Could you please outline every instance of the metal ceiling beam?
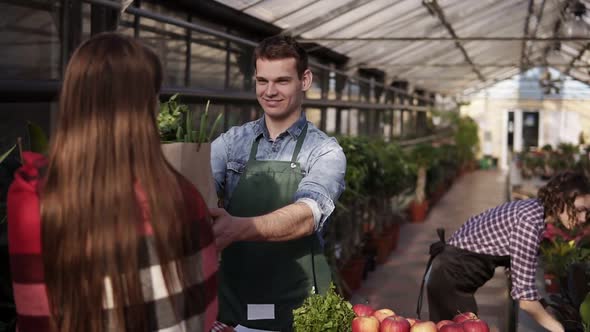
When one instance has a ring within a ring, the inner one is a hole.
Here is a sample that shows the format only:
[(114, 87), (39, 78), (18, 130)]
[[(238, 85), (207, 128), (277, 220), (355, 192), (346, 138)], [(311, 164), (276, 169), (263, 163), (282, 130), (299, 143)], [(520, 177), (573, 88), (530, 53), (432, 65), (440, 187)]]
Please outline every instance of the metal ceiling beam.
[(265, 1), (266, 0), (258, 0), (240, 9), (238, 9), (242, 12), (243, 12), (261, 3)]
[[(564, 16), (569, 5), (569, 1), (564, 1), (559, 11), (559, 14), (553, 26), (553, 38), (557, 38), (559, 31), (561, 27), (561, 23)], [(546, 59), (549, 52), (551, 49), (552, 45), (550, 42), (550, 44), (546, 46), (543, 52), (543, 58)], [(564, 40), (566, 39), (561, 39)]]
[[(570, 62), (567, 68), (565, 69), (564, 74), (569, 75), (572, 68), (574, 68), (574, 66), (575, 62), (581, 59), (584, 54), (587, 50), (590, 50), (590, 43), (587, 43), (579, 52), (576, 57), (573, 58)], [(585, 67), (590, 67), (590, 64), (586, 64)]]
[[(396, 68), (424, 67), (445, 68), (461, 67), (470, 66), (469, 64), (463, 63), (452, 64), (448, 63), (409, 63), (405, 64), (388, 64), (387, 67)], [(497, 64), (491, 63), (473, 63), (479, 68), (496, 68), (517, 67), (520, 65), (516, 63), (501, 63)], [(571, 65), (572, 68), (589, 68), (590, 64), (583, 64), (581, 65)], [(555, 66), (562, 67), (571, 66), (566, 64), (559, 65), (552, 65)], [(540, 66), (543, 64), (534, 64), (533, 62), (533, 66)]]
[(455, 32), (451, 24), (447, 20), (441, 7), (438, 5), (437, 0), (426, 0), (421, 3), (426, 7), (426, 8), (433, 11), (447, 30), (452, 37), (455, 38), (455, 43), (456, 47), (460, 50), (464, 57), (467, 62), (472, 65), (472, 69), (476, 74), (481, 81), (486, 81), (485, 77), (481, 73), (474, 64), (472, 60), (463, 46), (460, 41), (456, 40), (458, 37)]
[(323, 16), (320, 18), (315, 18), (304, 23), (291, 29), (287, 29), (282, 32), (282, 34), (289, 34), (293, 36), (299, 36), (318, 27), (331, 21), (343, 15), (364, 5), (375, 0), (354, 0), (349, 2), (348, 2), (341, 6), (332, 10), (328, 14)]
[(435, 37), (421, 36), (405, 37), (399, 36), (401, 37), (334, 37), (312, 38), (300, 38), (299, 41), (304, 42), (321, 42), (340, 41), (344, 42), (351, 41), (374, 42), (381, 42), (386, 41), (401, 42), (424, 41), (452, 41), (459, 42), (478, 41), (495, 42), (518, 41), (542, 42), (555, 41), (590, 41), (590, 36), (586, 37), (562, 37), (558, 36), (548, 37), (541, 37), (531, 36), (527, 37), (517, 36), (493, 37), (477, 36), (462, 37), (452, 36), (451, 37), (445, 36)]
[[(372, 17), (390, 9), (391, 8), (400, 4), (400, 2), (395, 2), (375, 10), (362, 17), (360, 17), (355, 21), (350, 23), (345, 29), (352, 27), (358, 24), (362, 24), (363, 30), (356, 33), (358, 35), (363, 35), (372, 32), (377, 26), (384, 35), (390, 34), (394, 31), (399, 30), (398, 25), (407, 25), (416, 22), (421, 13), (414, 9), (400, 13), (399, 14), (400, 20), (391, 20), (390, 22), (379, 25), (366, 24), (371, 21), (371, 17)], [(349, 53), (358, 49), (362, 49), (367, 43), (357, 43), (357, 45), (346, 52)], [(342, 41), (338, 43), (333, 42), (326, 45), (326, 46), (335, 48), (341, 45), (347, 41)], [(325, 34), (330, 35), (334, 34), (338, 31), (326, 31)], [(412, 12), (416, 12), (413, 15)]]
[(520, 69), (522, 71), (524, 71), (525, 64), (526, 62), (525, 57), (526, 59), (526, 42), (525, 38), (529, 37), (529, 29), (530, 19), (533, 13), (534, 4), (534, 0), (529, 0), (528, 6), (528, 10), (524, 26), (523, 39), (521, 45)]
[[(546, 0), (542, 0), (538, 13), (537, 12), (536, 24), (533, 31), (531, 35), (532, 37), (536, 37), (537, 36), (537, 32), (541, 23), (543, 15), (545, 8)], [(525, 41), (525, 44), (526, 47), (524, 51), (524, 62), (527, 67), (530, 63), (530, 59), (529, 55), (531, 52), (532, 47), (532, 43), (531, 43), (527, 46)], [(521, 71), (522, 73), (523, 69), (521, 66)]]
[(573, 74), (576, 72), (572, 72), (569, 76), (575, 80), (579, 82), (583, 83), (589, 86), (590, 86), (590, 81), (581, 79), (576, 77), (577, 74)]

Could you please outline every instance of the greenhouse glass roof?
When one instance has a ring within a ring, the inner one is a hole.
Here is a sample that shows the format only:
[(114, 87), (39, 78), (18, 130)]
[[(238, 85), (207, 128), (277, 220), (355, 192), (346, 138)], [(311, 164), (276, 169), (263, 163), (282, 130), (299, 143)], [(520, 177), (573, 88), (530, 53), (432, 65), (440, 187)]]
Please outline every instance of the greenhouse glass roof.
[(377, 68), (386, 72), (388, 79), (403, 79), (428, 90), (452, 94), (486, 87), (534, 67), (550, 67), (576, 80), (589, 84), (590, 49), (589, 14), (576, 15), (582, 5), (590, 9), (590, 0), (302, 0), (215, 0), (239, 11), (275, 25), (302, 41), (313, 42), (350, 57), (345, 69), (352, 72), (359, 68)]

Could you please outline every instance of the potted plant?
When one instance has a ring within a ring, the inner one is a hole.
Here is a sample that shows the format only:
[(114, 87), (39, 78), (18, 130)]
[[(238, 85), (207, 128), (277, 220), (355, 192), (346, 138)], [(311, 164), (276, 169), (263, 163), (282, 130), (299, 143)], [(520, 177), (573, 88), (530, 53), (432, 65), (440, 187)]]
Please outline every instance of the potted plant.
[(478, 149), (479, 140), (477, 123), (471, 117), (457, 117), (455, 120), (455, 130), (454, 139), (458, 154), (458, 158), (462, 166), (462, 171), (472, 171), (475, 167), (475, 155)]
[(157, 120), (162, 144), (163, 153), (172, 166), (192, 183), (200, 192), (209, 207), (218, 207), (218, 200), (210, 164), (210, 157), (211, 149), (210, 142), (220, 122), (222, 113), (214, 120), (211, 130), (206, 130), (209, 123), (209, 101), (200, 119), (199, 130), (197, 130), (192, 111), (185, 105), (178, 102), (178, 94), (174, 94), (168, 101), (161, 104)]
[(412, 149), (410, 153), (410, 158), (416, 181), (414, 199), (409, 208), (412, 221), (416, 222), (420, 222), (424, 220), (428, 211), (429, 206), (429, 202), (426, 197), (425, 188), (426, 190), (427, 172), (428, 170), (435, 161), (435, 150), (430, 144), (419, 144)]

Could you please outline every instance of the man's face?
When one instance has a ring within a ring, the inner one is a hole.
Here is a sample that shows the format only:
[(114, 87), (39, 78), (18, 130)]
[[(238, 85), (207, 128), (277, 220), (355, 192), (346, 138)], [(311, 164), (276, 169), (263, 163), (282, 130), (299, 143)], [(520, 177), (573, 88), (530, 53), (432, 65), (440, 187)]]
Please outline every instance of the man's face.
[(311, 71), (306, 70), (300, 79), (297, 74), (296, 66), (296, 62), (294, 58), (287, 58), (275, 60), (258, 59), (256, 62), (256, 92), (257, 98), (266, 115), (277, 120), (287, 118), (300, 110), (303, 97), (303, 92), (308, 90), (311, 84), (312, 78)]
[(575, 198), (574, 204), (574, 213), (575, 215), (573, 221), (569, 216), (565, 208), (559, 216), (559, 219), (564, 226), (568, 229), (572, 229), (576, 226), (586, 222), (587, 214), (590, 209), (590, 195), (582, 195)]

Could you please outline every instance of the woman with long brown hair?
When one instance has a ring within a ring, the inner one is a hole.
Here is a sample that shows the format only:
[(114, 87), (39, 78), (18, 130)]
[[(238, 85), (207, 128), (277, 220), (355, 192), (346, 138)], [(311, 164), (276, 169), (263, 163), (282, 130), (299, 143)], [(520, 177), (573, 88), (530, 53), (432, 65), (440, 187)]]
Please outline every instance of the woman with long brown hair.
[(162, 80), (161, 64), (155, 54), (137, 41), (114, 33), (96, 36), (82, 44), (74, 53), (64, 75), (57, 126), (52, 138), (48, 158), (25, 152), (23, 166), (17, 173), (8, 195), (9, 246), (19, 331), (86, 331), (95, 332), (108, 330), (151, 331), (210, 331), (217, 314), (217, 255), (206, 206), (198, 191), (170, 166), (162, 154), (156, 122), (157, 100)]

